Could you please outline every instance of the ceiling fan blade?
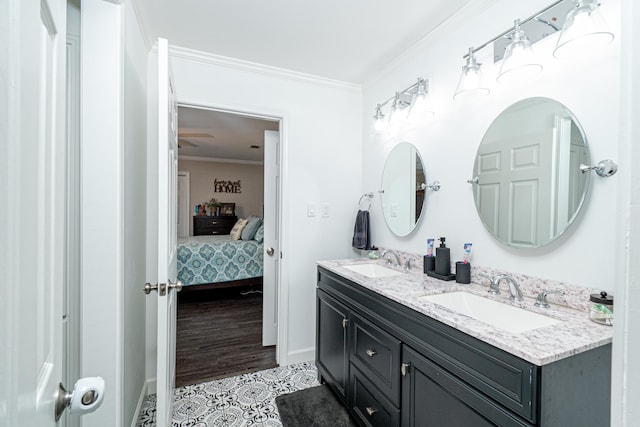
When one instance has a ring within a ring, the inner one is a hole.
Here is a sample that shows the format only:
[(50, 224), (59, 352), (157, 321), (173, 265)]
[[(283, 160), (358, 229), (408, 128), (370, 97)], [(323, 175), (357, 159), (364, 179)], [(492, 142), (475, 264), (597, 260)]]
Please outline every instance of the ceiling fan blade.
[(191, 142), (185, 139), (179, 138), (178, 141), (178, 146), (179, 148), (188, 147), (198, 147), (198, 145)]
[(178, 135), (179, 137), (188, 138), (211, 138), (211, 139), (215, 138), (215, 136), (211, 134), (207, 133), (190, 133), (186, 132), (182, 133), (179, 130)]

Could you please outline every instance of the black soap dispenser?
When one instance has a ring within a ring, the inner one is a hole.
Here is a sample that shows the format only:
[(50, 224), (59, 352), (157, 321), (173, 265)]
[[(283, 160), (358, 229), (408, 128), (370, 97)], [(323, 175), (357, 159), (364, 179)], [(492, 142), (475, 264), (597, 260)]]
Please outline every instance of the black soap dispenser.
[(450, 248), (447, 248), (445, 242), (445, 237), (440, 237), (440, 246), (436, 250), (435, 273), (441, 276), (450, 276), (451, 272), (450, 252)]

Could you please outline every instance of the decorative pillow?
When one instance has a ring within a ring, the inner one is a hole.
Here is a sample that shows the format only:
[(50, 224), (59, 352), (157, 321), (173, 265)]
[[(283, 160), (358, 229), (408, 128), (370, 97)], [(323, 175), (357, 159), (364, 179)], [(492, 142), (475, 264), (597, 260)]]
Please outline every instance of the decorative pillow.
[(260, 243), (262, 243), (264, 240), (264, 223), (261, 223), (261, 224), (258, 228), (254, 236), (254, 240), (255, 240)]
[(258, 217), (249, 217), (247, 224), (244, 228), (241, 235), (241, 239), (246, 241), (253, 239), (257, 230), (262, 223), (262, 219)]
[(243, 219), (241, 218), (235, 224), (230, 232), (230, 237), (235, 240), (239, 240), (241, 236), (242, 231), (247, 224), (247, 219)]

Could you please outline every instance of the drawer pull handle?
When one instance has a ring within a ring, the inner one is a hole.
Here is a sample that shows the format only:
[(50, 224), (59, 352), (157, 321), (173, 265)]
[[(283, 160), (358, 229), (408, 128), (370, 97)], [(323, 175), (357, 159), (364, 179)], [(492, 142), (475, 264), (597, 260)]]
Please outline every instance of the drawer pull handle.
[(211, 224), (214, 225), (218, 224), (218, 221), (212, 221)]
[(402, 376), (406, 376), (408, 373), (410, 365), (409, 363), (402, 363), (401, 366), (401, 372)]
[(372, 357), (378, 353), (375, 350), (371, 349), (367, 349), (366, 352), (367, 356)]
[(365, 408), (365, 409), (367, 413), (370, 417), (374, 415), (377, 411), (378, 412), (375, 408), (369, 406)]

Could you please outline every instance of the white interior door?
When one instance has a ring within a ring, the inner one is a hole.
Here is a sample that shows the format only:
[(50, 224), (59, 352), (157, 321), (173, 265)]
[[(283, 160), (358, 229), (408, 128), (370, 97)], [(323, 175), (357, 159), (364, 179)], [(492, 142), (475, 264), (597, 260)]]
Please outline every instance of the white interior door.
[(62, 299), (64, 260), (65, 168), (65, 76), (66, 2), (61, 0), (45, 0), (37, 1), (3, 0), (0, 15), (0, 139), (0, 270), (3, 274), (0, 295), (0, 426), (55, 426), (54, 411), (54, 397), (62, 377), (63, 350), (62, 339)]
[(177, 107), (174, 84), (170, 69), (167, 39), (158, 38), (158, 115), (157, 202), (158, 237), (157, 244), (157, 295), (158, 300), (157, 314), (158, 318), (157, 353), (157, 427), (171, 427), (173, 403), (173, 393), (175, 382), (175, 355), (177, 292), (180, 288), (177, 282), (176, 242), (177, 182)]
[(280, 253), (278, 235), (279, 237), (279, 190), (280, 179), (279, 174), (279, 158), (280, 136), (279, 131), (265, 131), (264, 142), (264, 150), (265, 154), (264, 163), (264, 258), (263, 291), (263, 346), (277, 345), (277, 285), (278, 281)]
[(553, 147), (554, 129), (546, 130), (521, 136), (515, 141), (511, 138), (483, 142), (479, 147), (477, 174), (480, 183), (476, 186), (479, 213), (488, 229), (502, 240), (513, 246), (530, 247), (535, 246), (542, 242), (548, 242), (552, 231), (552, 218), (554, 214), (552, 207), (552, 187), (553, 177), (550, 172), (553, 158)]
[(190, 183), (190, 172), (178, 172), (177, 208), (177, 237), (186, 237), (190, 234), (189, 230), (190, 220), (190, 205), (189, 201)]

